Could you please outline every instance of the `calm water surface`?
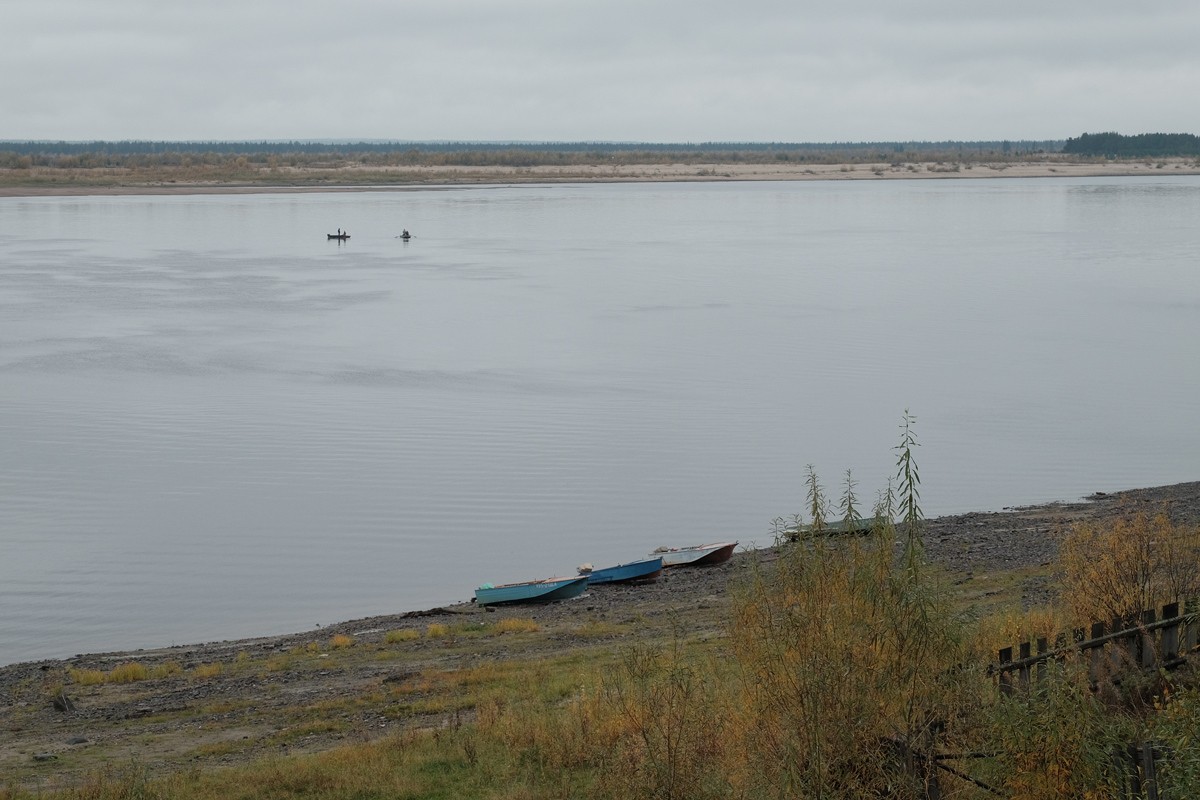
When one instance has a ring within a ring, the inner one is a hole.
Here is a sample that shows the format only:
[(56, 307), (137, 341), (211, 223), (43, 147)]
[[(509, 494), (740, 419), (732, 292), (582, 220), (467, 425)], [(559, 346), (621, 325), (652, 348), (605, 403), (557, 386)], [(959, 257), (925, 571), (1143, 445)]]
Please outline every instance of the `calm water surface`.
[[(851, 468), (868, 503), (892, 473), (902, 411), (916, 414), (924, 508), (930, 516), (1195, 479), (1200, 471), (1200, 235), (1200, 179), (1163, 178), (516, 187), (299, 195), (0, 199), (0, 663), (94, 651), (288, 632), (361, 616), (421, 608), (469, 598), (475, 585), (570, 573), (577, 563), (630, 561), (659, 545), (731, 539), (766, 545), (770, 518), (802, 509), (805, 464), (835, 486)], [(353, 235), (344, 245), (324, 239), (340, 225)]]

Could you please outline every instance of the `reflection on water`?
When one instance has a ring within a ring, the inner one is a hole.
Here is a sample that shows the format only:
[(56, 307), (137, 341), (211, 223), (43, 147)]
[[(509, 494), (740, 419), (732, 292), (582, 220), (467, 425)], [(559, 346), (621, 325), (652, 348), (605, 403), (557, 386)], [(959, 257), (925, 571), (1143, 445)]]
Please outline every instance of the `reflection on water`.
[[(0, 662), (275, 632), (465, 599), (477, 584), (561, 574), (580, 562), (626, 562), (659, 546), (736, 538), (766, 544), (770, 518), (801, 509), (806, 463), (834, 486), (849, 467), (868, 496), (891, 475), (902, 410), (915, 412), (927, 514), (989, 508), (1197, 478), (1200, 302), (1194, 222), (1200, 211), (1200, 180), (1165, 178), (466, 188), (447, 191), (302, 195), (0, 199)], [(338, 226), (354, 232), (344, 244), (324, 239)]]

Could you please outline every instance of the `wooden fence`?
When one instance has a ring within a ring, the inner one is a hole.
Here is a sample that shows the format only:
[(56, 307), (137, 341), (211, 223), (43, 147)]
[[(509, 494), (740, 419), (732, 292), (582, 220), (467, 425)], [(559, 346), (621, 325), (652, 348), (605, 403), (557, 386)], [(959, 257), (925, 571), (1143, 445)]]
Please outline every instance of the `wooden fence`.
[[(1200, 597), (1184, 602), (1165, 605), (1159, 612), (1148, 609), (1135, 618), (1093, 623), (1090, 630), (1081, 628), (1057, 637), (1052, 648), (1046, 638), (1023, 642), (1016, 649), (1009, 647), (999, 650), (997, 663), (990, 668), (997, 675), (1001, 691), (1009, 695), (1043, 678), (1050, 660), (1060, 660), (1074, 654), (1087, 659), (1089, 678), (1094, 687), (1105, 681), (1119, 681), (1122, 674), (1132, 670), (1171, 669), (1184, 663), (1187, 655), (1200, 646)], [(1113, 760), (1122, 783), (1118, 797), (1122, 800), (1160, 800), (1157, 777), (1158, 764), (1169, 758), (1171, 754), (1154, 742), (1139, 742), (1113, 752)]]
[(1093, 683), (1133, 666), (1145, 669), (1172, 668), (1182, 663), (1188, 653), (1196, 649), (1200, 639), (1200, 598), (1187, 601), (1182, 607), (1178, 602), (1165, 605), (1159, 613), (1152, 609), (1142, 612), (1139, 617), (1093, 623), (1089, 631), (1083, 628), (1058, 636), (1052, 648), (1046, 638), (1021, 643), (1016, 649), (1009, 647), (998, 650), (998, 664), (992, 666), (992, 673), (998, 675), (1001, 690), (1008, 694), (1041, 678), (1050, 660), (1060, 660), (1076, 653), (1088, 658), (1089, 676)]

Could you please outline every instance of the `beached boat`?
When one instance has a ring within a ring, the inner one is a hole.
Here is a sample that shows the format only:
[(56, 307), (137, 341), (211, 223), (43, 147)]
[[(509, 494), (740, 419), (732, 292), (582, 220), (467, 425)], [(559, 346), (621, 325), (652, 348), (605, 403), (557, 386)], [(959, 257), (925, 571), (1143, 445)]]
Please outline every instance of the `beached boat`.
[(841, 520), (825, 522), (819, 529), (810, 524), (787, 528), (784, 532), (785, 537), (790, 541), (797, 541), (822, 536), (857, 535), (863, 535), (871, 533), (878, 526), (884, 524), (884, 520), (872, 518), (849, 521)]
[(343, 233), (341, 234), (327, 234), (327, 239), (332, 240), (348, 240), (351, 236), (347, 233)]
[(647, 559), (618, 565), (597, 570), (588, 565), (584, 565), (579, 568), (579, 574), (587, 576), (589, 585), (611, 583), (630, 583), (649, 582), (655, 580), (661, 574), (663, 567), (663, 560), (661, 556), (655, 556)]
[(738, 542), (717, 543), (681, 548), (659, 547), (650, 556), (661, 556), (664, 567), (687, 566), (704, 566), (722, 563), (730, 559)]
[(480, 605), (495, 605), (511, 603), (543, 603), (575, 597), (581, 594), (587, 587), (588, 579), (583, 576), (554, 578), (495, 586), (490, 584), (485, 584), (475, 590), (475, 602)]

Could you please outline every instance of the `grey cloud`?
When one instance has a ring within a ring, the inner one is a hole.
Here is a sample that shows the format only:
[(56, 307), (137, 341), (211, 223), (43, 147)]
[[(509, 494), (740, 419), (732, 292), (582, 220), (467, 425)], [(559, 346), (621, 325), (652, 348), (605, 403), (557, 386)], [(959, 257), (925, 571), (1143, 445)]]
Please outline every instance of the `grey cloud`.
[(861, 0), (830, 6), (753, 0), (732, 8), (706, 0), (691, 4), (618, 0), (580, 4), (532, 0), (453, 0), (313, 2), (70, 2), (46, 0), (17, 7), (0, 35), (0, 138), (251, 138), (378, 137), (425, 139), (712, 139), (1057, 138), (1095, 129), (1200, 131), (1200, 113), (1183, 101), (1200, 79), (1200, 60), (1193, 43), (1200, 32), (1200, 8), (1179, 1), (1137, 7), (1115, 2), (968, 4), (938, 0), (907, 3)]

